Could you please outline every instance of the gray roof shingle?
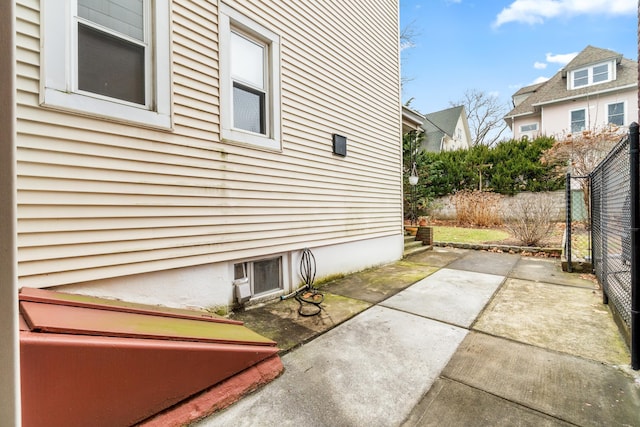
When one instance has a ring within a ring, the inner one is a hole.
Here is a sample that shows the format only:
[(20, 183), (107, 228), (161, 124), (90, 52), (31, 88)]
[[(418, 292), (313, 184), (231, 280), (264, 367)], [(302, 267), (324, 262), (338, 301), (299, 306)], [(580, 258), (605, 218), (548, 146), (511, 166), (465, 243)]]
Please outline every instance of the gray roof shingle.
[(451, 108), (450, 108), (425, 115), (425, 120), (422, 126), (425, 131), (425, 138), (423, 141), (422, 145), (425, 150), (432, 152), (439, 152), (442, 138), (445, 134), (451, 137), (454, 135), (458, 120), (461, 114), (464, 114), (464, 106), (456, 106)]
[[(537, 105), (568, 98), (572, 98), (590, 94), (597, 90), (599, 92), (636, 84), (638, 80), (638, 67), (636, 62), (622, 57), (622, 55), (616, 52), (591, 46), (587, 46), (584, 50), (579, 53), (571, 62), (547, 81), (541, 84), (536, 88), (532, 85), (521, 89), (513, 95), (523, 94), (530, 90), (531, 95), (514, 108), (504, 118), (535, 113)], [(583, 87), (571, 90), (567, 89), (567, 83), (566, 78), (567, 72), (579, 68), (596, 63), (614, 59), (617, 61), (616, 80), (592, 86)]]

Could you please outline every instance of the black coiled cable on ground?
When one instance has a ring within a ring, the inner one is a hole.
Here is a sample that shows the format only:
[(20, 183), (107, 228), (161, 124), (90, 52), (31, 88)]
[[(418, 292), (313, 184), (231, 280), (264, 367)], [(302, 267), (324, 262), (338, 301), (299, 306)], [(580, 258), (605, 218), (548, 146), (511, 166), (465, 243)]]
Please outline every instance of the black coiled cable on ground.
[(300, 305), (298, 312), (301, 316), (311, 316), (319, 314), (322, 309), (320, 306), (324, 299), (324, 295), (313, 285), (316, 274), (316, 261), (314, 256), (308, 248), (304, 248), (302, 252), (300, 263), (300, 275), (305, 284), (298, 290), (288, 295), (281, 297), (283, 300), (294, 296)]

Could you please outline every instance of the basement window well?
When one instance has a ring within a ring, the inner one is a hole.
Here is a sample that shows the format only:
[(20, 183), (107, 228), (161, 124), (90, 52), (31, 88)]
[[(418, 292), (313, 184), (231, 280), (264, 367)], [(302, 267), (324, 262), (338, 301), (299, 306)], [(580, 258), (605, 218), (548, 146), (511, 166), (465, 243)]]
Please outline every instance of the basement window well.
[(243, 262), (234, 264), (234, 280), (239, 280), (246, 277), (249, 280), (252, 296), (257, 296), (282, 289), (282, 256), (277, 257)]

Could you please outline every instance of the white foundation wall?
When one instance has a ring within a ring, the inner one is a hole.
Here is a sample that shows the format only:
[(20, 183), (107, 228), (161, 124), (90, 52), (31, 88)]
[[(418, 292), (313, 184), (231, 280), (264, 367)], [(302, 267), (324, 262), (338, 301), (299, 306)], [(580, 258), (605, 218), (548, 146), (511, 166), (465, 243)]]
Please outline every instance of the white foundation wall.
[[(339, 274), (347, 274), (396, 261), (403, 256), (404, 236), (400, 233), (392, 236), (374, 239), (368, 239), (344, 244), (321, 247), (309, 248), (315, 257), (316, 263), (316, 280)], [(295, 277), (300, 285), (299, 268), (300, 258), (302, 251), (297, 251), (292, 258)]]
[(233, 273), (232, 266), (227, 263), (212, 264), (154, 272), (55, 287), (53, 290), (146, 304), (180, 308), (197, 308), (210, 309), (229, 304), (232, 298), (232, 287)]
[[(233, 281), (233, 263), (248, 261), (243, 259), (204, 265), (101, 280), (55, 287), (50, 289), (58, 291), (81, 294), (146, 304), (170, 307), (214, 310), (235, 305), (235, 299)], [(400, 233), (393, 236), (363, 240), (349, 243), (309, 248), (316, 261), (316, 281), (339, 274), (346, 274), (393, 262), (402, 257), (404, 240)], [(253, 298), (249, 304), (277, 298), (294, 290), (303, 283), (300, 273), (301, 250), (288, 253), (277, 253), (272, 255), (282, 255), (283, 290)]]

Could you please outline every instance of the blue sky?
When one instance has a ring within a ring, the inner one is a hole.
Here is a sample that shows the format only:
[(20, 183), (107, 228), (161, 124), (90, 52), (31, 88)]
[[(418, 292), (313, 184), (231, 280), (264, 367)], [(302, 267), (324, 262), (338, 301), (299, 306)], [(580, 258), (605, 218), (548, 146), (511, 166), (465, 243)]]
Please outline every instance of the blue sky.
[(401, 29), (410, 26), (415, 34), (414, 45), (402, 49), (402, 76), (411, 80), (403, 84), (403, 104), (413, 97), (410, 106), (424, 114), (448, 108), (451, 102), (462, 100), (466, 90), (476, 89), (498, 97), (500, 101), (510, 105), (511, 95), (522, 87), (552, 76), (577, 53), (588, 45), (614, 50), (633, 60), (637, 60), (637, 0), (400, 0)]

